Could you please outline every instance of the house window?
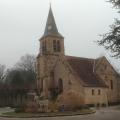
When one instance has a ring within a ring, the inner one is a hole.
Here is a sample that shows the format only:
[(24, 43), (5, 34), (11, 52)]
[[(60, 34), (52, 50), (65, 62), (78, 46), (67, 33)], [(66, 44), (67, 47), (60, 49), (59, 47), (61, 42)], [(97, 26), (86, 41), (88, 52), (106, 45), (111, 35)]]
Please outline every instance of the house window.
[(92, 89), (92, 95), (96, 94), (95, 93), (94, 89)]
[(113, 90), (113, 81), (111, 79), (110, 82), (111, 90)]
[(101, 90), (99, 88), (98, 93), (99, 96), (101, 94)]

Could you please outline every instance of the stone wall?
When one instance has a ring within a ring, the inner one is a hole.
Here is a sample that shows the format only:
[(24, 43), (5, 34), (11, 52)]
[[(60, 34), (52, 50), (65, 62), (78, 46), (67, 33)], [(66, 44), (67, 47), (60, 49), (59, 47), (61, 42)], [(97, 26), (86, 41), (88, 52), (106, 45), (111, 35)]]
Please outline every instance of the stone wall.
[(57, 100), (58, 100), (59, 105), (62, 105), (73, 108), (74, 107), (76, 107), (84, 104), (84, 89), (82, 85), (81, 80), (76, 77), (78, 76), (75, 76), (72, 70), (68, 64), (63, 60), (64, 61), (60, 60), (57, 64), (54, 71), (55, 72), (55, 76), (56, 84), (57, 85), (60, 78), (63, 82), (63, 92), (59, 95)]
[(118, 98), (119, 100), (118, 96), (119, 90), (118, 88), (120, 87), (118, 83), (118, 80), (117, 73), (111, 65), (104, 56), (103, 58), (99, 59), (95, 66), (95, 71), (106, 84), (108, 87), (107, 92), (108, 102), (110, 103), (114, 103), (119, 101)]
[(96, 87), (84, 87), (85, 93), (85, 104), (93, 105), (97, 106), (98, 105), (103, 106), (101, 105), (106, 105), (107, 106), (108, 105), (107, 94), (106, 93), (107, 89), (106, 88)]

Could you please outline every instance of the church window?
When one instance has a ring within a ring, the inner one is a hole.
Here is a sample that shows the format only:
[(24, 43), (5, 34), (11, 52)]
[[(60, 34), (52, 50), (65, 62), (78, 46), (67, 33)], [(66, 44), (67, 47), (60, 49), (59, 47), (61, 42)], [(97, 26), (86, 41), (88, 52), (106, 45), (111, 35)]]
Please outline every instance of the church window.
[(100, 88), (98, 91), (98, 95), (102, 94), (101, 93)]
[(57, 52), (60, 52), (60, 48), (61, 50), (60, 45), (60, 41), (57, 41)]
[(111, 90), (113, 90), (113, 81), (111, 79), (110, 82)]
[(44, 50), (44, 40), (42, 43), (42, 53)]
[(60, 52), (61, 48), (60, 47), (60, 41), (54, 40), (53, 41), (53, 48), (54, 52)]
[(64, 80), (60, 79), (58, 81), (58, 89), (59, 93), (63, 92), (63, 81)]
[(47, 50), (46, 44), (46, 40), (44, 43), (45, 51)]
[(43, 41), (42, 44), (42, 52), (45, 53), (46, 51), (46, 41)]
[(95, 93), (94, 89), (92, 89), (92, 95), (96, 94)]
[(53, 49), (55, 53), (57, 50), (56, 40), (53, 40)]

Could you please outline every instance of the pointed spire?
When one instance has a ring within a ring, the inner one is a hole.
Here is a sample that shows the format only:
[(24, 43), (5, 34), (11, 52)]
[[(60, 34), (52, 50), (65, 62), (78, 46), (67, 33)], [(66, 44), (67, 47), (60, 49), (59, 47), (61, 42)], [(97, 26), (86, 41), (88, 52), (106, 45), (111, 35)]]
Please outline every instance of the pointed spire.
[(51, 4), (50, 3), (50, 7), (48, 16), (46, 25), (43, 37), (44, 37), (48, 35), (53, 35), (61, 37), (63, 36), (61, 35), (60, 34), (58, 31), (55, 21), (53, 13), (51, 8)]

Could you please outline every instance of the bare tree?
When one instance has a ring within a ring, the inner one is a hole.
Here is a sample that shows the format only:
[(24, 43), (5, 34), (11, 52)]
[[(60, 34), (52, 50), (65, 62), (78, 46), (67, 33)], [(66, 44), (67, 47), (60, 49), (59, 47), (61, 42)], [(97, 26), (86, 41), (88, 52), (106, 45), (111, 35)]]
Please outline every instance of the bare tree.
[(0, 82), (2, 82), (5, 76), (5, 65), (1, 65), (0, 63)]
[(111, 2), (115, 8), (119, 9), (120, 7), (120, 0), (110, 0), (107, 2)]
[(14, 68), (8, 70), (6, 77), (6, 83), (12, 86), (20, 86), (18, 87), (23, 86), (31, 86), (36, 84), (36, 73), (35, 69), (36, 59), (34, 55), (30, 55), (28, 54), (23, 56), (22, 56), (18, 62), (16, 64)]
[(23, 56), (22, 56), (18, 62), (15, 66), (16, 68), (15, 69), (23, 72), (21, 72), (21, 75), (24, 76), (25, 81), (31, 82), (29, 81), (34, 82), (35, 82), (36, 78), (36, 68), (35, 70), (36, 66), (36, 57), (33, 55), (27, 54)]
[(27, 55), (22, 56), (19, 61), (15, 66), (16, 66), (16, 68), (27, 71), (31, 71), (35, 72), (35, 69), (36, 59), (34, 55), (25, 54)]
[[(111, 51), (113, 57), (118, 58), (120, 58), (120, 19), (115, 19), (115, 21), (110, 27), (110, 28), (109, 32), (102, 35), (101, 34), (102, 38), (102, 39), (97, 41), (98, 43), (98, 45), (102, 46), (106, 49)], [(108, 2), (112, 3), (114, 8), (118, 9), (118, 13), (120, 14), (120, 0), (108, 0)]]

